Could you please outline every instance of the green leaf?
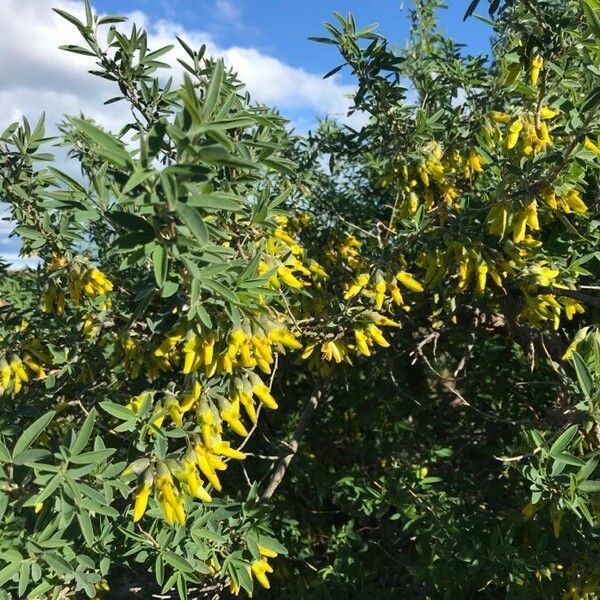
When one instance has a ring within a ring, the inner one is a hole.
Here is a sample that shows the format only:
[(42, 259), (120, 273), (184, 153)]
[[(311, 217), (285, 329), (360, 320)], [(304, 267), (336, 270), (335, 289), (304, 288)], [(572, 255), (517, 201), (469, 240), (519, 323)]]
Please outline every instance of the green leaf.
[(81, 184), (71, 177), (63, 172), (53, 167), (46, 167), (51, 172), (60, 180), (67, 185), (72, 189), (76, 190), (81, 193), (85, 195), (86, 191)]
[(82, 32), (86, 31), (86, 26), (74, 16), (60, 9), (54, 8), (52, 10), (71, 23), (79, 30)]
[(79, 132), (97, 145), (98, 153), (109, 162), (115, 165), (124, 168), (132, 167), (132, 159), (122, 143), (114, 137), (106, 133), (96, 126), (82, 119), (71, 117), (69, 119)]
[(465, 13), (463, 19), (463, 21), (465, 21), (473, 14), (477, 7), (480, 2), (480, 0), (472, 0)]
[(55, 415), (55, 411), (50, 411), (39, 418), (26, 429), (19, 438), (14, 446), (12, 454), (13, 458), (16, 458), (31, 445), (44, 430), (53, 419)]
[(78, 54), (86, 56), (90, 56), (95, 57), (96, 53), (89, 50), (80, 46), (69, 44), (65, 45), (59, 45), (59, 49), (69, 52)]
[(552, 445), (549, 451), (550, 456), (554, 458), (558, 458), (558, 455), (566, 449), (575, 436), (578, 430), (578, 425), (572, 425), (563, 432)]
[(63, 557), (56, 553), (52, 552), (49, 552), (42, 555), (43, 560), (59, 575), (65, 575), (73, 572), (73, 568), (65, 561)]
[(122, 194), (126, 194), (141, 184), (154, 174), (154, 171), (141, 169), (135, 171), (128, 180), (122, 190)]
[(600, 454), (596, 454), (587, 460), (585, 466), (581, 468), (577, 475), (577, 479), (580, 481), (586, 480), (595, 470), (600, 460)]
[(161, 554), (165, 561), (178, 570), (182, 572), (188, 573), (192, 573), (194, 569), (190, 563), (186, 560), (173, 552), (167, 550), (163, 550)]
[(15, 465), (32, 465), (42, 459), (47, 458), (51, 454), (48, 450), (44, 449), (36, 448), (29, 448), (18, 455), (13, 461)]
[(600, 492), (600, 481), (596, 480), (587, 480), (582, 482), (578, 485), (578, 489), (584, 492), (593, 493)]
[(587, 399), (590, 399), (593, 387), (593, 380), (586, 364), (581, 356), (575, 351), (572, 356), (573, 367), (574, 366), (581, 390)]
[(0, 571), (0, 586), (2, 586), (7, 582), (20, 570), (21, 566), (21, 561), (17, 561), (19, 562), (14, 562), (8, 565), (1, 570)]
[(86, 542), (90, 546), (94, 545), (95, 539), (92, 523), (89, 514), (86, 512), (78, 512), (77, 515), (77, 519), (82, 533)]
[(218, 101), (224, 78), (224, 64), (222, 59), (218, 59), (215, 63), (210, 83), (208, 87), (201, 111), (201, 115), (202, 121), (206, 121), (211, 116), (215, 109)]
[(161, 287), (165, 282), (168, 272), (168, 253), (166, 247), (162, 245), (157, 245), (152, 253), (153, 267), (155, 279), (158, 286)]
[(115, 453), (117, 449), (111, 448), (106, 448), (108, 449), (103, 449), (86, 452), (70, 457), (70, 462), (77, 464), (89, 464), (96, 463), (98, 464), (103, 462)]
[(77, 455), (85, 448), (90, 438), (94, 426), (97, 413), (95, 408), (92, 408), (85, 420), (70, 449), (72, 455)]
[(207, 194), (193, 194), (189, 196), (186, 202), (186, 205), (200, 208), (230, 211), (240, 211), (245, 200), (241, 197), (234, 194), (223, 192), (214, 192)]
[(200, 282), (203, 288), (207, 288), (215, 292), (222, 297), (227, 300), (235, 304), (239, 304), (239, 300), (237, 297), (228, 287), (213, 279), (207, 279)]
[(26, 591), (29, 584), (30, 578), (30, 572), (31, 562), (28, 560), (22, 562), (19, 572), (18, 596), (23, 597)]
[(275, 539), (269, 536), (264, 535), (260, 535), (258, 541), (259, 546), (263, 547), (267, 549), (282, 555), (287, 555), (288, 553), (287, 549), (279, 542)]
[(203, 244), (207, 244), (209, 237), (208, 230), (204, 222), (195, 208), (186, 204), (178, 203), (177, 206), (177, 213), (193, 235), (197, 239)]
[(125, 407), (125, 406), (108, 401), (105, 401), (100, 403), (101, 408), (108, 413), (117, 418), (123, 420), (135, 420), (136, 416), (133, 412)]
[(120, 210), (113, 210), (112, 212), (106, 213), (107, 218), (113, 223), (131, 232), (139, 232), (143, 233), (147, 236), (150, 235), (154, 238), (154, 230), (151, 224), (147, 222), (144, 218), (134, 214)]
[(162, 190), (166, 199), (169, 210), (175, 210), (178, 200), (177, 181), (174, 174), (169, 172), (166, 169), (160, 172), (159, 176)]

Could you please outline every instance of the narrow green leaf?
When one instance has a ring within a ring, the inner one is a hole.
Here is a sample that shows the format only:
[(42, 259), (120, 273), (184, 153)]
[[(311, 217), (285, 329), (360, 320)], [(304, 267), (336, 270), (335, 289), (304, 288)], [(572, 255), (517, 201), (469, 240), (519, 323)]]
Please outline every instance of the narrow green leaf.
[(136, 170), (131, 176), (123, 188), (122, 193), (126, 194), (141, 184), (153, 175), (153, 171), (141, 169), (142, 170)]
[(223, 192), (213, 192), (208, 194), (193, 194), (188, 197), (186, 204), (190, 206), (208, 209), (222, 210), (235, 212), (236, 211), (240, 211), (245, 199), (234, 194)]
[(9, 564), (0, 571), (0, 586), (3, 586), (7, 582), (18, 572), (21, 567), (21, 561), (20, 561)]
[(201, 116), (203, 121), (207, 120), (215, 110), (219, 97), (224, 78), (224, 64), (222, 59), (218, 59), (215, 64), (211, 79), (201, 111)]
[(77, 519), (82, 533), (86, 542), (90, 546), (94, 545), (95, 540), (94, 533), (92, 523), (89, 514), (86, 512), (79, 512), (77, 515)]
[(578, 485), (578, 489), (584, 492), (593, 493), (600, 492), (600, 481), (596, 480), (587, 480), (582, 482)]
[(552, 445), (549, 451), (550, 456), (556, 457), (566, 449), (575, 436), (578, 430), (578, 425), (572, 425), (563, 432)]
[(120, 140), (118, 140), (113, 136), (103, 131), (96, 126), (82, 119), (71, 117), (69, 119), (74, 126), (88, 139), (96, 144), (98, 152), (107, 160), (112, 163), (123, 168), (132, 167), (132, 162), (131, 157)]
[(188, 561), (174, 553), (168, 550), (164, 550), (161, 554), (166, 562), (176, 569), (182, 572), (187, 573), (191, 573), (195, 570)]
[(204, 244), (208, 243), (209, 236), (207, 227), (196, 209), (186, 204), (178, 203), (177, 206), (177, 213), (188, 228), (194, 237)]
[(162, 245), (157, 245), (152, 253), (153, 267), (155, 279), (158, 286), (162, 287), (166, 279), (168, 272), (168, 253), (166, 247)]
[(113, 416), (119, 419), (124, 420), (135, 420), (136, 417), (134, 413), (125, 407), (125, 406), (107, 401), (105, 401), (100, 403), (101, 408), (108, 413)]
[(15, 444), (12, 454), (13, 458), (16, 458), (31, 445), (44, 430), (53, 419), (56, 413), (54, 411), (50, 411), (39, 418), (24, 431)]
[(575, 351), (572, 356), (573, 367), (574, 366), (581, 390), (588, 400), (591, 396), (593, 385), (593, 380), (588, 368), (582, 357)]
[(89, 440), (94, 426), (97, 413), (95, 408), (92, 408), (85, 420), (70, 449), (72, 455), (76, 455), (83, 451)]

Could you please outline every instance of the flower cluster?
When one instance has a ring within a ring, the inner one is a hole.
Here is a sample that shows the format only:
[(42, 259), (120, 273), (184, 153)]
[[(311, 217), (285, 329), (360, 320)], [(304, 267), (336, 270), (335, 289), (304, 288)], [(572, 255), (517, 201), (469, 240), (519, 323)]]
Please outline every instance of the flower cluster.
[[(83, 259), (77, 260), (67, 264), (65, 257), (54, 256), (46, 268), (48, 274), (54, 274), (42, 298), (42, 311), (46, 313), (55, 313), (58, 317), (64, 313), (65, 305), (65, 287), (68, 288), (70, 299), (75, 306), (81, 305), (85, 296), (90, 299), (103, 298), (101, 308), (108, 308), (110, 303), (104, 296), (113, 291), (113, 284), (106, 274)], [(61, 276), (66, 273), (66, 280)]]

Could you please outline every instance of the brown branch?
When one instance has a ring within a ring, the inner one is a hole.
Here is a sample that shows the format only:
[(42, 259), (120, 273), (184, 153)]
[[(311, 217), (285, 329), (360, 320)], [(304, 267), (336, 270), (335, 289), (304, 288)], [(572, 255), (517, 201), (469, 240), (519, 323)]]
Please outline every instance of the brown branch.
[(261, 496), (260, 501), (265, 502), (269, 501), (281, 483), (290, 464), (297, 452), (299, 447), (299, 443), (318, 405), (322, 395), (322, 390), (321, 381), (317, 379), (312, 393), (304, 409), (296, 427), (290, 440), (279, 456), (279, 460), (271, 476), (266, 488)]

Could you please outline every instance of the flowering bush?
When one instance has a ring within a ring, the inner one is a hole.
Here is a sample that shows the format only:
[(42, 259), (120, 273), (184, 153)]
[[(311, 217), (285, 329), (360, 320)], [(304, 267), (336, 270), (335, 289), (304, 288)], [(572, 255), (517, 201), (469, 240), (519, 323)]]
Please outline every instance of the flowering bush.
[[(135, 27), (125, 34), (120, 17), (94, 15), (87, 1), (85, 20), (57, 11), (78, 29), (85, 45), (63, 48), (95, 59), (94, 75), (114, 81), (133, 118), (114, 134), (83, 117), (67, 117), (59, 140), (82, 170), (77, 179), (53, 166), (43, 122), (12, 124), (0, 137), (0, 195), (8, 203), (24, 255), (38, 257), (38, 269), (14, 272), (1, 265), (0, 350), (0, 515), (0, 582), (5, 598), (120, 594), (139, 584), (146, 594), (176, 590), (181, 598), (246, 593), (278, 583), (275, 595), (321, 597), (336, 589), (345, 594), (468, 597), (476, 593), (579, 598), (598, 590), (596, 514), (600, 343), (597, 316), (600, 97), (595, 60), (600, 11), (593, 0), (490, 3), (495, 31), (494, 60), (462, 56), (458, 47), (435, 31), (436, 0), (418, 1), (408, 47), (397, 53), (370, 27), (358, 30), (352, 17), (341, 17), (319, 41), (336, 45), (359, 82), (353, 107), (368, 118), (359, 132), (327, 122), (306, 138), (293, 138), (279, 114), (252, 103), (235, 74), (221, 62), (178, 40), (186, 56), (180, 86), (157, 75), (171, 46), (150, 51), (145, 33)], [(308, 451), (298, 452), (305, 432)]]

